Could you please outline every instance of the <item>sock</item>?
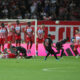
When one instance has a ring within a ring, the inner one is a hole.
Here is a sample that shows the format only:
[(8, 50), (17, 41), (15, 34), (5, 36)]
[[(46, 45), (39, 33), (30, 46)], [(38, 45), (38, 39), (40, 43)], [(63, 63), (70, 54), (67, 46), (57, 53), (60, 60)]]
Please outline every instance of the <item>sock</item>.
[(78, 54), (77, 50), (73, 51), (76, 53), (77, 56)]
[(11, 43), (8, 43), (7, 48), (10, 49)]
[(19, 46), (21, 46), (21, 43), (19, 43)]
[(32, 41), (30, 44), (30, 50), (32, 46)]
[(2, 45), (2, 53), (4, 50), (4, 45)]
[(36, 51), (38, 51), (38, 44), (36, 44)]
[(29, 48), (29, 43), (27, 43), (27, 51)]
[(38, 51), (36, 49), (36, 54), (38, 57)]
[(18, 45), (18, 43), (16, 43), (16, 48)]

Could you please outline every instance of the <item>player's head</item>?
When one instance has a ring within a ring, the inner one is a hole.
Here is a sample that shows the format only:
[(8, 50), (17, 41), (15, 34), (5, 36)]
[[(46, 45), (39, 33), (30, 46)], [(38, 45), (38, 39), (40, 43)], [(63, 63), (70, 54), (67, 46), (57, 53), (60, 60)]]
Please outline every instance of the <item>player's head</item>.
[(1, 27), (5, 27), (4, 23), (1, 23)]
[(29, 22), (27, 24), (29, 28), (31, 25), (31, 23)]
[(18, 26), (20, 24), (19, 20), (17, 20), (16, 23)]
[(51, 34), (48, 34), (48, 38), (51, 38)]
[(44, 28), (45, 27), (43, 22), (41, 25), (41, 28)]
[(79, 29), (76, 29), (75, 32), (76, 34), (79, 33)]

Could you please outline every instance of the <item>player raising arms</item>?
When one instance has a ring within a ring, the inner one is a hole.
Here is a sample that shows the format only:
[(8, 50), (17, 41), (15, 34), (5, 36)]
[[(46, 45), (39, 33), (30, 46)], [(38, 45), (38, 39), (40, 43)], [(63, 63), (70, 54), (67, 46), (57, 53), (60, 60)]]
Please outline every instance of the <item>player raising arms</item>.
[(16, 25), (14, 29), (15, 33), (16, 46), (21, 46), (21, 26), (18, 20), (16, 21)]
[(26, 26), (25, 31), (26, 37), (27, 49), (27, 53), (31, 53), (31, 49), (33, 41), (33, 27), (32, 29), (31, 24), (32, 23), (28, 22), (28, 26)]
[(7, 28), (6, 28), (4, 23), (1, 23), (0, 32), (0, 51), (2, 46), (2, 51), (3, 53), (4, 49), (5, 40), (7, 36), (6, 33), (7, 35)]
[(43, 43), (44, 41), (45, 29), (45, 27), (43, 23), (39, 28), (38, 26), (37, 32), (37, 36), (36, 49), (36, 54), (38, 57), (38, 43)]

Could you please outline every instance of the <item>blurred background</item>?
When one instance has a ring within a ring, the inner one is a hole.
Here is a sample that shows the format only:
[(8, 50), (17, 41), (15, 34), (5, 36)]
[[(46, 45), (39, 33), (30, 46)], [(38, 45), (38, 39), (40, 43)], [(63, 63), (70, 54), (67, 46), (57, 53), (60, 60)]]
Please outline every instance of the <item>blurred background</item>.
[(80, 20), (80, 0), (0, 0), (0, 19), (31, 19), (46, 20), (54, 20), (52, 21), (57, 20), (72, 20), (70, 21), (78, 20), (76, 21)]

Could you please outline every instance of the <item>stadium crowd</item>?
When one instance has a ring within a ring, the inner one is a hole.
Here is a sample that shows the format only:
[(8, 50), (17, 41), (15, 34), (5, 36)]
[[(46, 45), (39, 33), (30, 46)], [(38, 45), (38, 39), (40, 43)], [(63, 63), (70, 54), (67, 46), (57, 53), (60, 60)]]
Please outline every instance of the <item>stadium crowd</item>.
[(0, 0), (0, 19), (8, 19), (6, 18), (11, 19), (25, 19), (23, 18), (31, 19), (46, 20), (80, 20), (80, 9), (79, 11), (80, 7), (80, 0)]

